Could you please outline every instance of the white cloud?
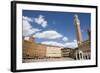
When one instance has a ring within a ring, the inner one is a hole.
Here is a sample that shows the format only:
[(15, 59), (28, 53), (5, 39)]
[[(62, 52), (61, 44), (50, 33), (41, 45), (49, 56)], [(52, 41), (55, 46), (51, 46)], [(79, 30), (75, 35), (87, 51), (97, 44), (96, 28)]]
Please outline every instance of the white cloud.
[(66, 42), (67, 40), (68, 42), (68, 38), (67, 37), (63, 37), (62, 40)]
[(71, 41), (73, 42), (68, 42), (64, 44), (64, 47), (74, 48), (77, 47), (77, 42), (75, 41)]
[(35, 34), (34, 37), (39, 38), (51, 39), (55, 39), (63, 37), (61, 34), (53, 30), (48, 30), (50, 31), (45, 31), (38, 33)]
[(39, 15), (38, 17), (34, 19), (35, 23), (39, 24), (40, 25), (44, 28), (46, 27), (48, 22), (46, 21), (43, 15)]
[(43, 44), (55, 46), (58, 46), (63, 47), (63, 44), (53, 41), (45, 41), (41, 43)]
[(32, 22), (32, 19), (28, 17), (24, 16), (23, 17), (23, 36), (29, 36), (39, 31), (40, 31), (40, 29), (34, 28), (32, 27), (30, 22)]
[(23, 16), (23, 20), (30, 22), (33, 22), (33, 19), (29, 17), (25, 16)]
[(77, 42), (77, 40), (74, 40), (74, 42)]
[(40, 43), (45, 44), (55, 46), (65, 47), (70, 48), (76, 48), (77, 46), (77, 42), (75, 41), (63, 43), (61, 43), (54, 41), (44, 41)]

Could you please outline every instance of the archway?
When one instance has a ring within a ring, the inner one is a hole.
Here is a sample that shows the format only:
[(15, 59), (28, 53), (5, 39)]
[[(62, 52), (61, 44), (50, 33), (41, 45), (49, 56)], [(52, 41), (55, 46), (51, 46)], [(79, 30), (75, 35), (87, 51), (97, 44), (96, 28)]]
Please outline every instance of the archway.
[(84, 54), (80, 53), (80, 59), (83, 59), (83, 55)]
[(77, 50), (76, 53), (76, 59), (78, 60), (83, 59), (83, 52), (81, 50)]

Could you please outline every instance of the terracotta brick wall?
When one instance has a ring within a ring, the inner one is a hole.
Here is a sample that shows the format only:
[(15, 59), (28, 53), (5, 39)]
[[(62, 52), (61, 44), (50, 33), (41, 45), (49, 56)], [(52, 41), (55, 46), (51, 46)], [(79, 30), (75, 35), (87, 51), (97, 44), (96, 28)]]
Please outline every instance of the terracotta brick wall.
[(34, 58), (34, 55), (36, 51), (37, 47), (37, 45), (36, 44), (29, 41), (24, 40), (23, 43), (23, 51), (22, 49), (23, 54), (23, 58)]

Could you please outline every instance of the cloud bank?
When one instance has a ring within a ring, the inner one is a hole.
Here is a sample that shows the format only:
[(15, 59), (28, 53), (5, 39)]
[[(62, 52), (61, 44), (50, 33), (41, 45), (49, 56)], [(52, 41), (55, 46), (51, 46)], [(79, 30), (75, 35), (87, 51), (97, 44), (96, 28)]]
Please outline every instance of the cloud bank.
[(34, 37), (38, 38), (51, 39), (57, 39), (63, 37), (61, 34), (56, 31), (52, 30), (48, 30), (48, 31), (39, 32), (34, 35)]
[(32, 22), (34, 21), (30, 18), (25, 16), (24, 15), (22, 20), (23, 24), (23, 36), (30, 36), (35, 33), (39, 31), (40, 31), (40, 29), (34, 28), (32, 27), (31, 22)]
[(77, 41), (68, 42), (62, 43), (57, 42), (53, 41), (45, 41), (40, 43), (50, 45), (55, 46), (64, 47), (67, 48), (65, 47), (70, 48), (76, 48), (77, 46)]
[(38, 17), (34, 19), (35, 23), (37, 23), (37, 24), (42, 26), (44, 29), (47, 25), (47, 22), (44, 17), (43, 15), (39, 15)]

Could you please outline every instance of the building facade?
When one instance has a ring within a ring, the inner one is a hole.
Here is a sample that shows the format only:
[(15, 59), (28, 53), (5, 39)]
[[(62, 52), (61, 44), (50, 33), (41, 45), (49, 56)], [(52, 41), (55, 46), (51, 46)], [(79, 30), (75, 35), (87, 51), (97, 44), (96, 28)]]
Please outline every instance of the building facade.
[(52, 46), (43, 44), (37, 43), (34, 42), (33, 38), (28, 39), (30, 40), (26, 39), (28, 40), (23, 40), (23, 59), (37, 59), (50, 58), (54, 58), (61, 57), (61, 47), (56, 46)]
[(46, 56), (46, 46), (44, 45), (38, 44), (36, 43), (34, 38), (32, 37), (28, 37), (30, 38), (26, 37), (28, 38), (23, 39), (23, 58), (26, 59), (34, 59), (45, 58)]
[(46, 46), (46, 57), (49, 58), (56, 58), (61, 57), (61, 47), (53, 46)]
[(46, 49), (47, 51), (46, 47), (47, 49), (46, 45), (38, 44), (37, 45), (37, 51), (34, 53), (39, 55), (35, 58), (41, 59), (46, 58)]
[(73, 50), (72, 48), (63, 48), (62, 47), (61, 52), (62, 57), (70, 57), (71, 54)]
[(28, 59), (35, 58), (36, 55), (35, 54), (36, 50), (37, 52), (37, 47), (36, 43), (30, 42), (32, 41), (24, 40), (23, 39), (23, 44), (22, 55), (24, 59)]

